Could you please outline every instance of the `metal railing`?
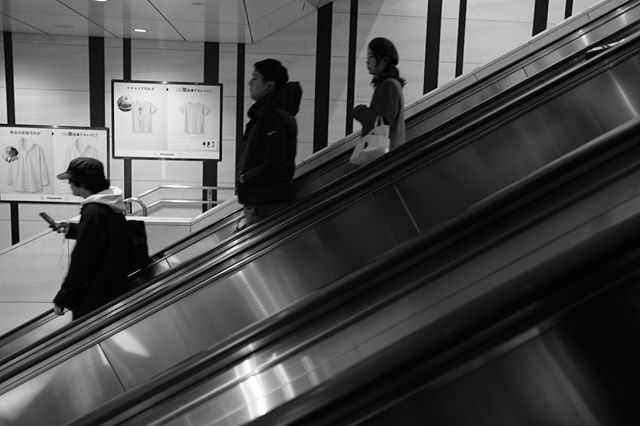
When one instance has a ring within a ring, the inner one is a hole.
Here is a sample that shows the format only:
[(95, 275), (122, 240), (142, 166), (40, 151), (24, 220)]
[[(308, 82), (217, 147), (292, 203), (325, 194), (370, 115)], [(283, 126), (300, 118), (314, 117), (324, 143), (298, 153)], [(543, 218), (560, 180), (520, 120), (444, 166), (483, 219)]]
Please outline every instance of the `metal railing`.
[[(213, 191), (234, 191), (235, 187), (223, 186), (203, 186), (181, 185), (160, 185), (142, 193), (137, 197), (130, 197), (125, 200), (128, 215), (134, 215), (133, 210), (133, 203), (140, 205), (143, 216), (147, 216), (149, 211), (163, 204), (184, 205), (206, 205), (207, 210), (224, 201), (219, 199), (213, 200)], [(206, 196), (204, 200), (188, 199), (160, 199), (153, 202), (148, 205), (141, 199), (162, 189), (181, 190), (199, 190), (206, 191)]]

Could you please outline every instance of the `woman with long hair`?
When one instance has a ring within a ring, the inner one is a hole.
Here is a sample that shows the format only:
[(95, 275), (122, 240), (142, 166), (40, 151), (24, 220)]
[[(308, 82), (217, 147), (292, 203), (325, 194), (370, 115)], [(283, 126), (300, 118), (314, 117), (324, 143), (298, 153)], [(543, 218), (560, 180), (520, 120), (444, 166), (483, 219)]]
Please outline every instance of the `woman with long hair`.
[(359, 105), (354, 108), (354, 118), (362, 124), (362, 135), (368, 134), (375, 125), (376, 117), (380, 116), (385, 124), (390, 125), (390, 150), (405, 142), (404, 101), (402, 89), (405, 84), (405, 79), (401, 77), (397, 67), (399, 59), (397, 50), (391, 41), (382, 37), (376, 37), (368, 43), (367, 70), (373, 77), (371, 83), (374, 89), (370, 105)]

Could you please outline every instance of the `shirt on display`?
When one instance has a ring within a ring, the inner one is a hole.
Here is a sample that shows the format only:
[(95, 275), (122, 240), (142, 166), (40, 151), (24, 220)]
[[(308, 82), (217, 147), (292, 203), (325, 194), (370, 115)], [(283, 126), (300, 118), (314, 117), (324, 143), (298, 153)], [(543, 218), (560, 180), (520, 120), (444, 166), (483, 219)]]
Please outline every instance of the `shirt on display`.
[(185, 134), (200, 134), (204, 133), (204, 116), (208, 114), (210, 110), (205, 104), (199, 103), (186, 102), (177, 109), (184, 114), (185, 120)]
[(65, 164), (67, 164), (73, 159), (79, 157), (88, 157), (98, 159), (99, 155), (97, 149), (92, 145), (88, 143), (85, 139), (81, 138), (76, 138), (72, 143), (67, 146), (65, 158), (66, 160)]
[(13, 186), (15, 191), (26, 192), (39, 192), (43, 190), (43, 186), (49, 185), (49, 174), (43, 149), (31, 139), (23, 137), (14, 146), (18, 151), (18, 160), (14, 161), (9, 164), (9, 171), (8, 184)]
[(152, 116), (157, 110), (156, 106), (150, 102), (146, 101), (135, 101), (132, 108), (133, 116), (133, 132), (144, 133), (151, 133), (152, 129)]

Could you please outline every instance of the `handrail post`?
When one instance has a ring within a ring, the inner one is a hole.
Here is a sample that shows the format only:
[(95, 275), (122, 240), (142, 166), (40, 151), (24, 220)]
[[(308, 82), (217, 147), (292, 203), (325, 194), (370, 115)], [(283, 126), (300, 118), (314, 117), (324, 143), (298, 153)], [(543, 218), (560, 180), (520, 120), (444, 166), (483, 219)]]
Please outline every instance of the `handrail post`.
[(130, 215), (134, 214), (133, 213), (133, 210), (132, 206), (133, 202), (139, 204), (142, 210), (142, 215), (147, 217), (148, 213), (148, 212), (146, 204), (139, 198), (135, 197), (130, 197), (124, 200), (128, 207)]

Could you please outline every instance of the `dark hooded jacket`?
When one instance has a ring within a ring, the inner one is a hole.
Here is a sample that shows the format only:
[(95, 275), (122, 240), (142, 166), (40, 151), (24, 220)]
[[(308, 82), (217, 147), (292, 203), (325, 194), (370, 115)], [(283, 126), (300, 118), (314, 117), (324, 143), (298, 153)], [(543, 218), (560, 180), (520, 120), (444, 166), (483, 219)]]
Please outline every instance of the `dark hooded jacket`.
[(74, 320), (115, 299), (126, 292), (127, 275), (129, 268), (126, 221), (124, 214), (125, 208), (124, 198), (120, 189), (115, 186), (104, 191), (94, 194), (82, 201), (81, 215), (79, 224), (72, 224), (66, 237), (77, 241), (71, 255), (68, 272), (54, 300), (57, 305), (72, 310)]
[(294, 117), (298, 113), (302, 91), (298, 82), (290, 82), (259, 100), (250, 107), (248, 114), (250, 120), (247, 125), (239, 149), (236, 182), (238, 201), (243, 204), (264, 204), (290, 201), (294, 198), (295, 192), (292, 180), (294, 175), (297, 139), (297, 123)]

